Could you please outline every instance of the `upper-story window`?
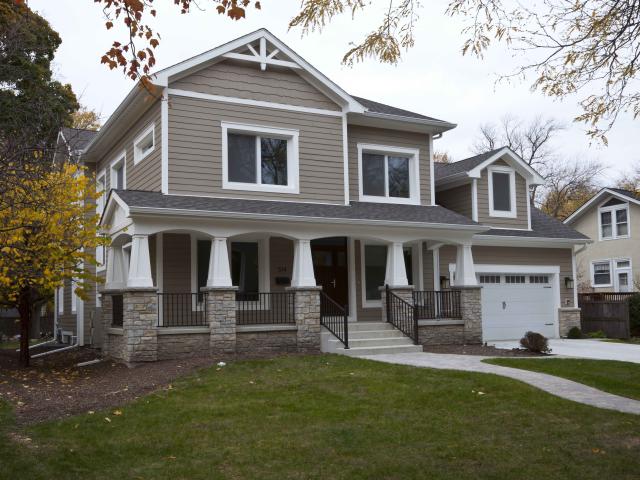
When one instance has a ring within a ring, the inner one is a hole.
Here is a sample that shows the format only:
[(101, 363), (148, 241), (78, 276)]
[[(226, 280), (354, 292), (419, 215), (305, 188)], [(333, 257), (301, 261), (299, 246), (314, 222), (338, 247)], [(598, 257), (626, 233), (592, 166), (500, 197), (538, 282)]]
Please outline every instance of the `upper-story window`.
[(110, 177), (111, 189), (126, 189), (126, 154), (123, 152), (118, 158), (111, 163), (110, 171), (111, 169)]
[(490, 166), (488, 170), (489, 212), (490, 216), (499, 217), (517, 217), (516, 209), (515, 188), (515, 171), (508, 167), (496, 166)]
[(155, 126), (156, 125), (152, 124), (139, 135), (134, 142), (134, 165), (138, 163), (148, 156), (155, 148)]
[[(96, 201), (96, 211), (98, 215), (102, 215), (106, 202), (106, 175), (104, 170), (97, 175), (96, 182), (96, 192), (100, 193), (100, 195)], [(95, 250), (95, 254), (97, 263), (96, 270), (100, 271), (104, 270), (106, 262), (105, 261), (105, 247), (102, 245), (98, 245)]]
[(418, 169), (419, 154), (417, 149), (410, 149), (377, 145), (358, 144), (359, 170), (359, 192), (361, 201), (392, 203), (418, 204), (420, 200)]
[(299, 193), (298, 172), (298, 131), (256, 126), (222, 123), (223, 150), (222, 154), (223, 166), (223, 188), (231, 189), (291, 193)]
[(629, 237), (629, 213), (628, 204), (616, 199), (611, 199), (599, 208), (598, 212), (599, 218), (599, 225), (600, 239), (604, 240)]

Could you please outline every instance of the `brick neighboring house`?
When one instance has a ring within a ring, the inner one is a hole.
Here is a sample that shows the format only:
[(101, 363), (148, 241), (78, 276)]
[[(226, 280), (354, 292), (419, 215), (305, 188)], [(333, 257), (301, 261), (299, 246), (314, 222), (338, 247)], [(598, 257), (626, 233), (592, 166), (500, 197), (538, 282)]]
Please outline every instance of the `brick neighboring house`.
[(100, 131), (81, 151), (80, 159), (95, 173), (98, 187), (107, 193), (97, 206), (112, 246), (96, 254), (105, 283), (77, 317), (76, 335), (129, 363), (196, 354), (273, 351), (339, 351), (351, 354), (416, 350), (414, 343), (456, 343), (518, 338), (529, 329), (557, 338), (576, 322), (574, 250), (589, 241), (586, 236), (536, 210), (529, 202), (529, 189), (543, 179), (509, 148), (503, 148), (451, 164), (433, 163), (433, 142), (455, 124), (350, 95), (263, 28), (159, 72), (153, 78), (163, 98), (150, 101), (144, 90), (134, 87)]
[(592, 243), (579, 250), (577, 256), (577, 274), (579, 290), (583, 292), (631, 292), (640, 290), (640, 216), (640, 196), (633, 192), (616, 188), (603, 188), (565, 220), (565, 224), (593, 239)]

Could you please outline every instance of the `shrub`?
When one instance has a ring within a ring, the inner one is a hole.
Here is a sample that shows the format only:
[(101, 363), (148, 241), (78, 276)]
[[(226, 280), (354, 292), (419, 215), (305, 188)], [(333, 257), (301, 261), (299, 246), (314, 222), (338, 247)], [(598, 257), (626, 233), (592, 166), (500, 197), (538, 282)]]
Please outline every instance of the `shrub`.
[(569, 330), (567, 334), (567, 338), (572, 339), (578, 339), (582, 338), (582, 332), (580, 328), (576, 326), (574, 326)]
[(607, 338), (605, 333), (601, 330), (596, 330), (598, 331), (595, 331), (587, 333), (587, 336), (590, 338), (595, 338), (593, 339), (602, 338)]
[(631, 336), (640, 336), (640, 294), (632, 296), (629, 300), (629, 310), (630, 324)]
[(538, 333), (529, 331), (525, 333), (524, 337), (520, 341), (521, 346), (525, 349), (532, 352), (539, 353), (547, 353), (552, 352), (548, 345), (548, 339), (544, 336)]

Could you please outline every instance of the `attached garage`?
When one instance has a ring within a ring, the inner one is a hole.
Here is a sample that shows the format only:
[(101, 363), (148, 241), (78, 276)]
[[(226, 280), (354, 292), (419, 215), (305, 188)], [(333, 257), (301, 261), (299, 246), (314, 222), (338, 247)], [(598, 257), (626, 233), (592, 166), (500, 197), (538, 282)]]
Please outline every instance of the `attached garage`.
[(510, 340), (520, 339), (528, 331), (538, 332), (549, 338), (558, 338), (558, 309), (560, 305), (559, 288), (559, 273), (557, 267), (540, 267), (528, 270), (524, 267), (489, 265), (477, 265), (476, 270), (482, 290), (483, 341)]

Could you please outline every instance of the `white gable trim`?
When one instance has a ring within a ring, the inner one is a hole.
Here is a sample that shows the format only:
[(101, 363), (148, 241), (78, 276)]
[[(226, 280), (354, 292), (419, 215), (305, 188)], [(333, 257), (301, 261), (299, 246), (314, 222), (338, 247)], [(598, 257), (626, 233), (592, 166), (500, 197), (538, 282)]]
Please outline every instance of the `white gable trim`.
[[(330, 80), (266, 29), (260, 29), (253, 32), (165, 69), (155, 75), (154, 83), (162, 87), (168, 87), (171, 78), (197, 68), (220, 57), (232, 58), (251, 61), (256, 61), (265, 66), (269, 63), (299, 69), (310, 76), (310, 80), (332, 93), (335, 97), (339, 98), (345, 109), (350, 112), (364, 113), (366, 109), (335, 83)], [(278, 50), (292, 60), (291, 62), (271, 58), (261, 51), (257, 56), (242, 54), (233, 51), (259, 39), (261, 45), (267, 41)]]
[(604, 202), (603, 196), (608, 195), (616, 198), (624, 202), (633, 203), (640, 206), (640, 201), (633, 198), (616, 192), (612, 190), (607, 188), (603, 188), (588, 201), (579, 208), (568, 217), (564, 221), (563, 223), (568, 224), (574, 221), (578, 217), (580, 216), (595, 203), (597, 203), (600, 201)]
[(108, 225), (107, 220), (111, 218), (116, 208), (121, 208), (124, 212), (126, 217), (130, 216), (129, 206), (120, 198), (118, 194), (113, 191), (111, 191), (107, 204), (100, 220), (99, 225), (103, 227)]
[(467, 175), (472, 178), (481, 178), (481, 171), (499, 159), (505, 159), (517, 171), (528, 180), (530, 185), (539, 185), (544, 183), (544, 179), (529, 165), (517, 154), (507, 147), (504, 147), (486, 160), (474, 168), (468, 171)]

